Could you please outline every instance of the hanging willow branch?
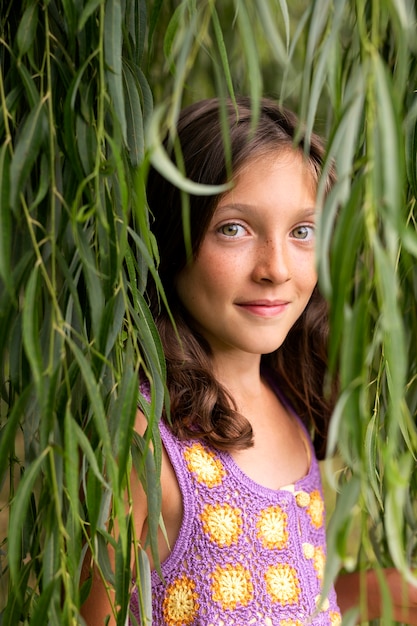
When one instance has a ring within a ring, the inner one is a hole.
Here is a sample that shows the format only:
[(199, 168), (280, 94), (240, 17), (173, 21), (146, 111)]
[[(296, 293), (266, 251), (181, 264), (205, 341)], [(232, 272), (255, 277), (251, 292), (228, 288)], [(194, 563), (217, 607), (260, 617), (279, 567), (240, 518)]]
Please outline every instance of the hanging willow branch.
[[(80, 603), (88, 592), (89, 578), (82, 578), (81, 565), (87, 550), (107, 584), (115, 586), (117, 624), (125, 624), (132, 574), (138, 581), (143, 623), (150, 614), (149, 564), (137, 541), (128, 512), (130, 470), (133, 463), (149, 491), (150, 544), (157, 563), (156, 542), (160, 505), (159, 474), (161, 450), (155, 425), (164, 403), (164, 358), (144, 293), (147, 271), (157, 272), (157, 253), (150, 233), (145, 190), (147, 168), (151, 159), (164, 171), (164, 159), (159, 159), (160, 137), (173, 126), (182, 105), (206, 96), (245, 93), (256, 101), (265, 93), (296, 109), (307, 126), (326, 135), (329, 162), (336, 163), (338, 182), (324, 205), (319, 231), (318, 259), (321, 288), (330, 302), (331, 335), (330, 366), (339, 370), (341, 393), (329, 434), (329, 456), (337, 453), (344, 470), (329, 530), (329, 581), (340, 568), (395, 565), (410, 577), (417, 558), (417, 429), (417, 263), (415, 199), (417, 191), (416, 16), (412, 0), (277, 1), (223, 0), (163, 2), (144, 0), (72, 2), (65, 0), (7, 0), (0, 8), (0, 346), (1, 368), (0, 409), (0, 479), (6, 487), (0, 515), (9, 518), (7, 537), (0, 539), (0, 613), (2, 624), (78, 624)], [(138, 401), (151, 424), (145, 440), (132, 434)], [(149, 406), (138, 395), (138, 371), (141, 366), (151, 380), (152, 400)], [(106, 545), (111, 541), (114, 521), (120, 529), (115, 572), (108, 559)], [(131, 559), (130, 542), (136, 542), (136, 562)], [(185, 184), (178, 172), (170, 172), (180, 186)]]

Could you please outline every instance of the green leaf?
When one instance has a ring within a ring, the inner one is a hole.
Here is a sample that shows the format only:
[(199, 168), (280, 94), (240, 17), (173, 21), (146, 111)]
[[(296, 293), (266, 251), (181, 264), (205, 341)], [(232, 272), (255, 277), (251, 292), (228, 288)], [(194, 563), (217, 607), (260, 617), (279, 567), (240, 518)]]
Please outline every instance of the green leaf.
[[(100, 522), (100, 514), (102, 510), (103, 498), (103, 480), (98, 469), (98, 461), (96, 458), (91, 466), (92, 471), (88, 471), (87, 479), (84, 483), (85, 504), (88, 515), (89, 525), (89, 534), (91, 538), (95, 539), (97, 531), (97, 528), (101, 529), (102, 525)], [(102, 464), (100, 451), (97, 451), (97, 455)], [(91, 454), (88, 458), (91, 459)]]
[(119, 416), (119, 425), (117, 433), (118, 445), (118, 454), (117, 454), (119, 470), (119, 487), (121, 487), (128, 465), (128, 461), (130, 453), (134, 427), (137, 410), (138, 396), (138, 381), (137, 372), (127, 366), (127, 370), (122, 380), (118, 399), (114, 409), (115, 414)]
[[(398, 409), (401, 405), (401, 401), (405, 384), (406, 370), (406, 351), (404, 329), (398, 305), (398, 290), (396, 273), (390, 262), (388, 255), (376, 238), (373, 243), (376, 266), (376, 286), (379, 296), (379, 301), (382, 312), (381, 322), (384, 333), (385, 356), (388, 369), (388, 381), (392, 405)], [(393, 434), (396, 429), (397, 421), (392, 422)]]
[(0, 278), (4, 283), (10, 295), (13, 295), (13, 287), (11, 257), (11, 241), (12, 237), (11, 224), (12, 225), (9, 200), (9, 175), (10, 159), (8, 147), (5, 142), (0, 148)]
[[(155, 29), (158, 24), (158, 21), (163, 4), (163, 0), (156, 0), (152, 5), (152, 9), (149, 21), (148, 45), (151, 50), (153, 36)], [(144, 4), (144, 0), (142, 0), (142, 1)]]
[(91, 316), (95, 335), (99, 335), (100, 324), (104, 306), (104, 297), (103, 288), (93, 254), (87, 234), (79, 224), (74, 234), (76, 238), (78, 251), (83, 267), (83, 273), (87, 287), (87, 292), (90, 305)]
[(280, 0), (280, 6), (285, 28), (286, 38), (286, 44), (283, 43), (280, 32), (275, 26), (275, 22), (274, 17), (271, 12), (269, 2), (259, 2), (255, 4), (260, 20), (260, 24), (265, 36), (277, 62), (281, 65), (285, 66), (288, 61), (287, 52), (289, 42), (290, 28), (288, 9), (285, 0)]
[(127, 136), (127, 141), (132, 165), (136, 166), (143, 160), (145, 151), (143, 129), (143, 120), (142, 111), (139, 94), (139, 83), (128, 65), (125, 63), (123, 72), (125, 87), (126, 118)]
[(78, 22), (77, 31), (80, 32), (84, 29), (87, 21), (93, 14), (106, 0), (88, 0), (85, 4), (79, 17)]
[[(377, 125), (377, 130), (379, 137), (380, 147), (375, 154), (375, 166), (380, 171), (383, 190), (383, 202), (382, 207), (386, 207), (396, 222), (399, 215), (398, 208), (401, 204), (402, 197), (403, 167), (403, 155), (399, 143), (399, 138), (401, 137), (400, 122), (396, 114), (395, 97), (391, 78), (379, 57), (375, 57), (373, 68), (375, 72), (376, 92), (376, 101), (378, 106)], [(390, 154), (390, 159), (382, 158), (385, 154)]]
[(212, 18), (214, 31), (221, 61), (221, 64), (226, 82), (231, 97), (235, 102), (234, 93), (233, 82), (232, 78), (225, 44), (220, 22), (217, 11), (215, 10), (215, 6), (213, 3), (212, 12)]
[[(172, 53), (173, 43), (179, 30), (184, 18), (185, 7), (185, 3), (180, 3), (175, 9), (171, 17), (168, 25), (165, 32), (163, 46), (165, 58), (169, 60), (172, 58)], [(162, 2), (161, 0), (157, 3), (158, 11), (159, 11), (161, 7)], [(155, 22), (151, 19), (151, 25)], [(150, 39), (152, 35), (152, 31), (150, 37)], [(155, 14), (155, 8), (154, 11)]]
[(25, 409), (33, 390), (29, 385), (24, 390), (22, 394), (17, 399), (13, 406), (6, 422), (0, 431), (0, 484), (3, 484), (4, 475), (8, 465), (10, 452), (14, 449), (14, 444), (21, 419), (25, 413)]
[(37, 85), (33, 77), (26, 66), (22, 63), (18, 65), (18, 69), (24, 90), (25, 97), (27, 98), (31, 111), (35, 110), (40, 104), (41, 98), (38, 90)]
[(119, 0), (106, 0), (104, 16), (104, 43), (107, 81), (114, 111), (115, 118), (120, 126), (123, 138), (127, 142), (127, 132), (125, 106), (123, 85), (122, 78), (122, 15), (121, 4)]
[(159, 557), (158, 554), (158, 531), (162, 499), (161, 489), (158, 475), (156, 471), (153, 455), (147, 447), (142, 437), (141, 437), (134, 431), (132, 450), (132, 457), (135, 470), (142, 483), (147, 495), (148, 511), (148, 538), (155, 567), (161, 576)]
[(118, 291), (113, 297), (108, 300), (101, 317), (100, 333), (99, 338), (99, 346), (100, 354), (105, 357), (109, 357), (111, 351), (112, 351), (122, 329), (123, 325), (125, 310), (125, 304), (122, 292)]
[(358, 476), (353, 476), (341, 486), (338, 496), (337, 505), (328, 523), (327, 534), (328, 551), (332, 558), (327, 560), (325, 574), (324, 589), (328, 589), (330, 584), (335, 578), (339, 570), (341, 565), (349, 556), (349, 536), (353, 517), (352, 512), (357, 504), (359, 499), (361, 484)]
[(404, 573), (407, 578), (412, 579), (410, 570), (405, 558), (405, 553), (403, 537), (404, 519), (404, 505), (410, 482), (411, 472), (415, 470), (415, 464), (412, 458), (408, 454), (403, 454), (398, 460), (391, 457), (385, 459), (387, 465), (386, 470), (386, 474), (391, 483), (390, 487), (387, 491), (385, 499), (385, 525), (388, 544), (390, 548), (390, 553), (397, 568)]
[(127, 551), (124, 550), (124, 546), (120, 540), (117, 544), (116, 551), (116, 571), (115, 582), (116, 602), (120, 607), (120, 608), (117, 618), (117, 626), (125, 626), (126, 622), (126, 616), (128, 612), (130, 598), (131, 580), (130, 554), (131, 538), (131, 522), (128, 525), (128, 535), (126, 543), (128, 547)]
[(35, 605), (31, 619), (31, 626), (45, 626), (45, 619), (48, 614), (48, 609), (54, 594), (57, 590), (59, 586), (59, 581), (53, 580), (49, 583), (43, 588), (39, 598)]
[(247, 65), (247, 70), (249, 78), (249, 88), (252, 105), (252, 123), (255, 128), (259, 115), (259, 106), (263, 85), (262, 76), (260, 72), (259, 54), (255, 40), (251, 33), (253, 28), (250, 17), (247, 11), (244, 3), (237, 3), (237, 24), (239, 29), (241, 41), (243, 45), (243, 51)]
[[(18, 491), (12, 503), (10, 511), (8, 542), (8, 555), (10, 575), (12, 584), (18, 584), (19, 574), (19, 564), (22, 557), (27, 556), (21, 554), (21, 537), (27, 514), (30, 499), (33, 493), (35, 483), (39, 478), (46, 458), (50, 453), (50, 449), (46, 448), (41, 453), (37, 459), (27, 468), (20, 482)], [(17, 587), (16, 591), (22, 593), (23, 590)]]
[(71, 419), (70, 424), (71, 437), (72, 435), (85, 456), (89, 466), (89, 469), (96, 478), (97, 480), (105, 489), (110, 490), (111, 488), (102, 473), (90, 442), (87, 436), (81, 427), (76, 423), (75, 419)]
[(159, 173), (179, 188), (189, 193), (196, 195), (213, 195), (222, 193), (230, 189), (230, 184), (218, 185), (207, 185), (196, 183), (185, 177), (169, 158), (161, 142), (160, 135), (160, 128), (165, 111), (164, 106), (159, 106), (154, 111), (150, 124), (148, 132), (148, 145), (150, 148), (150, 156), (152, 164)]
[(139, 578), (136, 582), (137, 590), (139, 599), (141, 623), (147, 626), (152, 625), (152, 598), (151, 575), (150, 563), (146, 552), (139, 546), (137, 553), (137, 558), (139, 566)]
[[(104, 450), (107, 456), (108, 461), (112, 460), (112, 445), (109, 433), (106, 416), (98, 382), (96, 380), (90, 365), (87, 359), (75, 343), (68, 337), (65, 338), (79, 366), (87, 390), (91, 405), (91, 410), (98, 434), (103, 444)], [(114, 473), (115, 468), (113, 464), (109, 462), (109, 470), (111, 479), (116, 478)]]
[(68, 405), (65, 412), (64, 422), (65, 442), (64, 451), (65, 471), (66, 483), (69, 501), (75, 515), (79, 515), (80, 502), (79, 491), (79, 464), (76, 431), (76, 424)]
[(19, 51), (20, 57), (27, 53), (34, 43), (39, 22), (38, 21), (38, 3), (33, 2), (27, 6), (21, 18), (16, 35), (17, 46)]
[(42, 395), (44, 366), (42, 356), (42, 350), (40, 342), (38, 308), (40, 283), (39, 276), (39, 269), (36, 265), (31, 274), (27, 286), (25, 296), (25, 305), (23, 309), (22, 325), (23, 337), (23, 342), (25, 349), (27, 359), (31, 365), (31, 369), (34, 380), (40, 394)]
[(31, 110), (23, 126), (16, 145), (10, 168), (10, 205), (13, 211), (17, 212), (18, 196), (23, 190), (27, 179), (30, 174), (41, 147), (42, 143), (45, 139), (47, 134), (47, 122), (46, 115), (43, 103), (39, 102), (37, 106)]

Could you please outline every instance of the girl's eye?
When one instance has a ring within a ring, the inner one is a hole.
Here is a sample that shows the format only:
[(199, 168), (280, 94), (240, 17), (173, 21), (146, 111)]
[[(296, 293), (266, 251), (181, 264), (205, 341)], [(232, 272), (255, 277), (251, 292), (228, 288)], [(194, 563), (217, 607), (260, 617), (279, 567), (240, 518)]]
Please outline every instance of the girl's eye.
[(220, 233), (228, 237), (233, 237), (243, 236), (246, 232), (244, 227), (242, 225), (235, 223), (228, 223), (223, 225), (218, 229)]
[(296, 239), (303, 240), (309, 240), (313, 238), (314, 236), (314, 227), (312, 226), (304, 225), (300, 225), (295, 228), (292, 232), (292, 236)]

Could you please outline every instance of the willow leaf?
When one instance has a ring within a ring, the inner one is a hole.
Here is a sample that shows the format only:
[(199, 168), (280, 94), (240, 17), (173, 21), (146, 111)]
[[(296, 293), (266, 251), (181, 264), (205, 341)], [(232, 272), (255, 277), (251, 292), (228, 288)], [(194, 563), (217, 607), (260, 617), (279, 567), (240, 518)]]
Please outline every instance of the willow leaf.
[[(139, 67), (142, 60), (145, 47), (147, 31), (147, 4), (146, 0), (139, 0), (139, 3), (135, 3), (135, 8), (137, 13), (136, 24), (137, 25), (136, 32), (136, 53), (135, 58), (137, 67)], [(158, 3), (154, 3), (154, 5)]]
[(105, 58), (107, 70), (107, 79), (109, 88), (109, 92), (112, 99), (115, 117), (121, 129), (124, 140), (127, 140), (127, 134), (125, 107), (124, 94), (122, 76), (122, 14), (121, 3), (117, 0), (106, 0), (104, 16)]
[(276, 27), (277, 22), (271, 12), (270, 7), (271, 3), (267, 1), (256, 3), (256, 8), (259, 15), (261, 26), (269, 45), (275, 56), (276, 61), (284, 67), (288, 61), (287, 52), (289, 41), (289, 27), (290, 29), (288, 10), (285, 0), (280, 0), (281, 11), (283, 16), (286, 34), (286, 46), (283, 42), (279, 31)]
[(34, 43), (38, 26), (38, 3), (33, 2), (27, 6), (21, 18), (16, 35), (16, 41), (20, 56), (22, 56), (27, 53)]
[(154, 369), (157, 373), (159, 377), (164, 378), (165, 374), (165, 360), (161, 341), (154, 321), (144, 297), (138, 292), (137, 295), (136, 305), (141, 322), (141, 328), (138, 329), (143, 343), (143, 349), (148, 354), (149, 360), (148, 365), (153, 363)]
[(120, 388), (119, 397), (115, 407), (115, 413), (119, 416), (118, 439), (118, 454), (117, 454), (119, 469), (119, 486), (120, 488), (127, 467), (136, 415), (138, 398), (138, 380), (136, 371), (128, 369), (124, 376)]
[(401, 235), (401, 242), (405, 249), (412, 255), (417, 258), (417, 233), (415, 230), (411, 230), (411, 228), (407, 228), (402, 230)]
[[(401, 401), (405, 384), (406, 352), (404, 330), (398, 304), (397, 296), (398, 292), (397, 278), (387, 253), (376, 238), (373, 243), (376, 265), (376, 287), (379, 293), (379, 300), (382, 313), (381, 321), (383, 325), (385, 345), (385, 356), (389, 370), (389, 383), (392, 406), (397, 408), (401, 406)], [(391, 424), (395, 430), (396, 419)]]
[(1, 614), (1, 622), (2, 626), (16, 626), (20, 620), (25, 599), (21, 589), (26, 589), (28, 584), (29, 579), (32, 572), (31, 563), (28, 564), (23, 564), (20, 571), (20, 577), (17, 585), (10, 587), (8, 598), (6, 606)]
[(415, 121), (409, 121), (405, 129), (406, 134), (405, 138), (406, 142), (406, 162), (408, 178), (414, 197), (417, 197), (417, 125)]
[(0, 117), (0, 135), (3, 139), (5, 132), (5, 114), (10, 115), (14, 113), (17, 106), (22, 96), (23, 90), (23, 85), (19, 83), (11, 88), (7, 94), (4, 102), (2, 105), (3, 114)]
[(25, 413), (25, 409), (33, 390), (31, 386), (27, 386), (22, 393), (17, 399), (5, 424), (0, 431), (0, 484), (2, 484), (4, 475), (9, 462), (9, 457), (10, 453), (14, 448), (14, 444), (21, 419)]
[[(152, 5), (152, 9), (149, 21), (148, 45), (151, 50), (151, 46), (155, 29), (158, 23), (158, 18), (159, 18), (163, 3), (163, 0), (156, 0)], [(141, 0), (141, 3), (145, 3), (146, 0)]]
[(332, 515), (328, 523), (327, 536), (328, 549), (332, 555), (332, 559), (327, 561), (326, 565), (324, 585), (324, 589), (328, 589), (331, 582), (335, 579), (340, 567), (340, 560), (346, 558), (349, 553), (348, 545), (350, 528), (352, 521), (352, 512), (359, 499), (361, 483), (358, 476), (352, 476), (349, 480), (342, 485), (339, 492), (337, 506)]
[(152, 91), (148, 82), (141, 68), (136, 68), (136, 76), (140, 86), (141, 90), (142, 99), (143, 107), (143, 119), (145, 127), (147, 121), (150, 117), (153, 109), (153, 96)]
[[(181, 24), (184, 18), (185, 3), (180, 3), (176, 8), (173, 13), (171, 17), (164, 36), (164, 53), (165, 57), (169, 60), (172, 58), (172, 47)], [(149, 35), (152, 36), (152, 31)], [(159, 6), (159, 8), (161, 4), (161, 0)], [(152, 19), (151, 24), (152, 26)]]
[(82, 228), (79, 224), (75, 233), (78, 251), (83, 267), (83, 273), (86, 282), (94, 333), (98, 337), (100, 326), (102, 313), (104, 308), (104, 299), (103, 287), (99, 275), (98, 270), (95, 265), (95, 259), (89, 242), (87, 233)]
[(125, 311), (122, 291), (118, 291), (111, 299), (109, 299), (102, 314), (101, 319), (99, 342), (99, 346), (100, 354), (107, 358), (112, 351), (122, 329)]
[(216, 37), (216, 41), (218, 49), (225, 80), (228, 87), (229, 94), (234, 102), (235, 102), (233, 83), (226, 49), (222, 30), (217, 11), (213, 3), (212, 12), (212, 20), (214, 32)]
[(409, 478), (414, 467), (413, 459), (408, 454), (404, 454), (398, 459), (393, 459), (391, 455), (385, 459), (386, 463), (386, 475), (389, 477), (391, 484), (387, 491), (385, 499), (385, 525), (390, 553), (397, 568), (404, 573), (406, 577), (413, 581), (414, 577), (411, 574), (405, 558), (405, 554), (403, 536), (404, 520), (403, 511), (409, 483)]
[(102, 508), (103, 488), (103, 479), (97, 469), (99, 461), (102, 463), (100, 451), (97, 451), (97, 455), (100, 460), (95, 459), (94, 464), (91, 464), (91, 471), (89, 470), (87, 475), (87, 479), (83, 481), (85, 500), (85, 506), (88, 514), (89, 526), (89, 533), (90, 537), (95, 539), (98, 527), (100, 530), (103, 526), (100, 522), (100, 516)]
[(230, 184), (216, 185), (207, 185), (196, 183), (185, 177), (170, 159), (161, 142), (160, 135), (160, 130), (165, 110), (164, 106), (159, 106), (154, 111), (149, 127), (147, 140), (150, 151), (150, 156), (152, 164), (158, 172), (177, 187), (191, 194), (198, 195), (213, 195), (222, 193), (226, 191), (230, 188)]
[(71, 0), (62, 0), (62, 4), (64, 15), (65, 15), (66, 25), (71, 35), (75, 34), (76, 30), (77, 22), (77, 16), (79, 4)]
[(89, 440), (83, 429), (79, 426), (74, 419), (71, 422), (71, 432), (84, 455), (86, 460), (89, 464), (89, 468), (102, 486), (106, 489), (110, 490), (110, 485), (105, 479), (99, 465), (93, 449)]
[(31, 365), (31, 369), (36, 384), (40, 391), (43, 387), (43, 370), (44, 370), (39, 332), (38, 307), (38, 297), (40, 285), (39, 276), (39, 269), (36, 265), (31, 274), (27, 286), (25, 296), (25, 306), (23, 310), (22, 322), (23, 342), (27, 358)]
[(152, 556), (155, 568), (162, 577), (158, 552), (158, 530), (161, 511), (162, 496), (159, 478), (156, 471), (153, 456), (142, 438), (136, 433), (134, 433), (132, 449), (132, 457), (135, 470), (142, 483), (147, 495), (148, 511), (148, 534), (147, 541), (149, 541)]
[(18, 196), (22, 191), (25, 183), (30, 173), (41, 148), (42, 143), (46, 136), (47, 128), (47, 122), (46, 115), (43, 103), (39, 102), (35, 109), (31, 110), (22, 128), (12, 159), (10, 169), (10, 205), (14, 211), (17, 206)]
[(80, 32), (83, 30), (87, 21), (93, 14), (98, 8), (101, 5), (106, 1), (104, 0), (88, 0), (85, 4), (80, 15), (78, 19), (77, 31)]
[(236, 7), (237, 11), (237, 22), (247, 65), (247, 72), (250, 77), (249, 84), (249, 89), (252, 105), (252, 124), (255, 128), (259, 117), (259, 107), (262, 89), (263, 85), (262, 80), (262, 76), (260, 72), (259, 55), (255, 40), (251, 34), (253, 27), (251, 20), (244, 3), (237, 3)]
[[(333, 230), (331, 249), (331, 264), (330, 269), (331, 273), (332, 293), (330, 312), (330, 320), (332, 340), (329, 350), (329, 362), (330, 368), (334, 368), (336, 364), (339, 346), (343, 335), (344, 327), (344, 312), (346, 304), (349, 300), (354, 287), (354, 270), (356, 258), (350, 251), (359, 249), (363, 236), (363, 226), (361, 214), (355, 210), (361, 198), (362, 192), (362, 182), (359, 178), (353, 185), (348, 203), (340, 209), (335, 227), (331, 218), (328, 230)], [(345, 238), (348, 231), (350, 238)]]
[[(83, 163), (84, 167), (84, 171), (87, 175), (93, 169), (95, 149), (97, 143), (95, 133), (89, 133), (85, 130), (86, 122), (79, 114), (76, 110), (76, 101), (77, 97), (81, 97), (80, 90), (80, 85), (95, 55), (90, 55), (77, 71), (66, 94), (64, 105), (63, 120), (65, 147), (72, 164), (81, 179), (83, 178), (80, 164)], [(82, 131), (88, 138), (81, 143), (79, 137)]]
[(18, 69), (24, 91), (25, 96), (28, 100), (31, 111), (35, 110), (40, 104), (40, 100), (41, 100), (37, 85), (31, 73), (25, 65), (22, 63), (18, 65)]
[[(50, 517), (47, 521), (47, 525), (48, 527), (45, 534), (45, 541), (43, 546), (42, 563), (43, 572), (42, 573), (42, 578), (44, 585), (48, 585), (56, 579), (59, 569), (61, 545), (61, 540), (60, 529), (58, 525), (56, 517), (51, 524), (50, 521)], [(56, 493), (51, 494), (53, 501), (58, 497)]]
[[(50, 449), (46, 448), (41, 453), (37, 459), (27, 468), (20, 482), (18, 491), (12, 503), (9, 522), (8, 545), (8, 555), (10, 575), (13, 584), (18, 585), (21, 556), (21, 544), (23, 527), (25, 523), (30, 499), (32, 496), (35, 484), (39, 477), (43, 467), (46, 458), (50, 453)], [(20, 593), (25, 590), (20, 589), (16, 586), (16, 592)]]
[(65, 475), (69, 501), (75, 515), (79, 515), (80, 500), (79, 495), (79, 466), (77, 444), (77, 439), (74, 426), (76, 423), (71, 413), (70, 407), (68, 405), (66, 408), (64, 420), (65, 444), (64, 450), (65, 460)]
[(131, 583), (130, 549), (131, 543), (131, 521), (128, 525), (128, 530), (127, 543), (128, 549), (124, 551), (124, 547), (121, 541), (117, 542), (116, 553), (115, 584), (116, 600), (117, 605), (120, 607), (117, 618), (117, 626), (125, 626), (126, 622), (126, 617), (128, 612), (130, 595)]
[(382, 510), (383, 507), (383, 502), (381, 496), (381, 486), (378, 480), (378, 472), (374, 469), (378, 467), (377, 458), (377, 453), (378, 445), (377, 441), (378, 435), (378, 429), (379, 421), (376, 412), (370, 419), (366, 431), (366, 435), (364, 444), (367, 466), (369, 470), (368, 475), (369, 482)]
[(36, 207), (43, 201), (47, 194), (50, 189), (51, 183), (51, 179), (49, 169), (49, 165), (46, 154), (42, 152), (40, 155), (40, 160), (39, 183), (35, 198), (31, 202), (29, 207), (29, 211), (33, 212)]
[(11, 260), (11, 219), (9, 199), (9, 175), (10, 159), (8, 147), (5, 142), (0, 148), (0, 278), (4, 283), (10, 295), (13, 295), (13, 286)]
[(142, 111), (139, 94), (139, 86), (135, 76), (128, 65), (125, 64), (123, 70), (125, 89), (127, 140), (132, 165), (137, 166), (143, 160), (145, 148), (144, 144), (143, 127), (143, 120)]
[(108, 545), (112, 545), (115, 550), (116, 546), (113, 538), (105, 532), (98, 533), (96, 538), (97, 544), (97, 557), (99, 569), (104, 578), (108, 582), (113, 585), (115, 581), (114, 578), (114, 573), (110, 561), (109, 554)]
[(309, 94), (309, 103), (307, 115), (306, 128), (307, 137), (309, 137), (314, 128), (317, 111), (324, 87), (328, 80), (329, 66), (335, 55), (335, 51), (340, 47), (340, 31), (343, 26), (343, 18), (345, 10), (345, 0), (340, 0), (334, 7), (334, 13), (330, 31), (324, 41), (318, 53), (318, 57), (315, 66)]
[(54, 594), (57, 590), (59, 585), (59, 581), (53, 580), (43, 588), (41, 593), (36, 603), (30, 620), (31, 626), (44, 626), (46, 617), (48, 614), (48, 609)]
[[(377, 118), (381, 149), (375, 153), (376, 166), (381, 172), (381, 179), (383, 183), (384, 196), (383, 201), (385, 206), (392, 216), (395, 223), (399, 214), (398, 208), (401, 204), (402, 196), (401, 192), (403, 171), (402, 172), (403, 158), (398, 139), (401, 135), (400, 124), (396, 113), (394, 100), (395, 96), (390, 77), (380, 58), (376, 56), (374, 64), (376, 87), (376, 101), (378, 105), (379, 113)], [(387, 154), (391, 155), (389, 159), (381, 157)]]
[(92, 416), (96, 426), (98, 434), (102, 442), (108, 464), (110, 479), (114, 480), (116, 476), (115, 469), (114, 460), (112, 456), (112, 444), (109, 433), (106, 416), (102, 399), (100, 392), (100, 387), (94, 376), (91, 366), (82, 352), (70, 337), (65, 338), (78, 364), (90, 399)]
[(138, 594), (140, 599), (141, 619), (141, 623), (145, 626), (150, 626), (152, 623), (152, 598), (151, 577), (151, 573), (149, 559), (146, 552), (139, 546), (137, 552), (137, 558), (139, 566), (139, 580), (135, 582), (138, 587)]

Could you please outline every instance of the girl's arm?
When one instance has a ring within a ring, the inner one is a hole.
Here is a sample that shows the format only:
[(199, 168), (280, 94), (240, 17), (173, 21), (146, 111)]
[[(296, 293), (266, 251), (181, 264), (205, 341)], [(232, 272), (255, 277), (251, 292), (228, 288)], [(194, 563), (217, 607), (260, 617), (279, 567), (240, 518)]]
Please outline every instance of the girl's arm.
[[(384, 609), (384, 597), (391, 608), (393, 620), (410, 625), (417, 625), (417, 586), (407, 583), (399, 571), (394, 568), (386, 568), (379, 572), (371, 570), (340, 575), (335, 584), (339, 606), (343, 614), (352, 607), (360, 607), (359, 623), (382, 617)], [(380, 576), (384, 577), (385, 583), (381, 584)], [(389, 593), (389, 598), (385, 597), (385, 593)], [(365, 599), (361, 603), (361, 597)]]

